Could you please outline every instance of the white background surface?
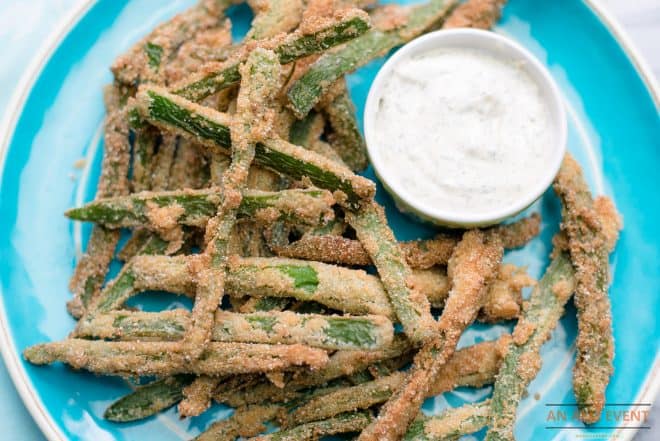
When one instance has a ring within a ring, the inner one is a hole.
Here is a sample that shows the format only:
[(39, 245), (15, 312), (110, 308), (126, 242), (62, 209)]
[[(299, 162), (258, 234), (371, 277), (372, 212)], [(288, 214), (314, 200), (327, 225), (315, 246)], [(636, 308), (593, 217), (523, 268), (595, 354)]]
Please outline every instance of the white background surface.
[[(0, 60), (0, 118), (4, 117), (9, 100), (19, 79), (34, 55), (64, 17), (84, 1), (80, 0), (0, 0), (0, 46), (2, 53)], [(656, 78), (660, 78), (660, 0), (601, 0), (619, 21), (651, 68)], [(25, 409), (11, 382), (2, 360), (0, 358), (0, 415), (2, 419), (0, 439), (16, 441), (42, 440), (43, 437)], [(654, 406), (650, 423), (652, 430), (642, 432), (636, 437), (636, 441), (650, 441), (660, 439), (660, 406)], [(551, 0), (528, 0), (532, 1), (553, 1)]]

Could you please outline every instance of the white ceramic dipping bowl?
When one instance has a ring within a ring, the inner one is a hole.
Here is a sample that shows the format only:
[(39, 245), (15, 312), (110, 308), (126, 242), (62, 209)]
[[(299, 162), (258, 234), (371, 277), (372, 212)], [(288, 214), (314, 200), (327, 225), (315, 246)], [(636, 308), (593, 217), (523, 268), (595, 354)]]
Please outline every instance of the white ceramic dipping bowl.
[[(375, 171), (385, 188), (393, 197), (399, 209), (425, 221), (444, 226), (455, 227), (472, 227), (492, 225), (519, 213), (536, 201), (551, 184), (559, 168), (566, 149), (567, 125), (566, 114), (558, 88), (545, 67), (530, 53), (514, 41), (493, 32), (470, 29), (453, 29), (433, 32), (416, 39), (400, 48), (382, 67), (375, 78), (368, 95), (364, 115), (364, 127), (368, 153)], [(475, 212), (448, 206), (433, 206), (408, 192), (399, 182), (390, 175), (391, 171), (381, 158), (382, 146), (377, 143), (375, 134), (377, 129), (375, 124), (378, 99), (388, 96), (383, 93), (383, 85), (391, 75), (394, 67), (412, 56), (429, 51), (443, 48), (455, 48), (476, 49), (514, 63), (526, 71), (539, 88), (540, 94), (548, 109), (551, 123), (549, 129), (554, 132), (551, 156), (551, 160), (545, 164), (534, 185), (527, 186), (517, 199), (500, 207), (485, 211)]]

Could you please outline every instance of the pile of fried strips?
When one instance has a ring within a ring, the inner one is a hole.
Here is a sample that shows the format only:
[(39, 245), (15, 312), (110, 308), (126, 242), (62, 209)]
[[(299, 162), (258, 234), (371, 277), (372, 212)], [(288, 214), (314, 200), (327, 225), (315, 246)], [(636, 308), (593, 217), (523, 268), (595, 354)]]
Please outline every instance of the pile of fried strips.
[[(375, 183), (357, 174), (369, 165), (344, 76), (427, 31), (459, 27), (492, 28), (505, 0), (433, 0), (412, 6), (380, 5), (368, 0), (247, 0), (255, 15), (250, 30), (241, 42), (232, 42), (230, 21), (225, 13), (236, 1), (204, 0), (153, 30), (113, 64), (114, 82), (106, 88), (105, 148), (96, 200), (66, 213), (70, 219), (95, 223), (86, 249), (69, 284), (74, 296), (67, 309), (79, 321), (68, 339), (27, 348), (23, 356), (34, 365), (58, 362), (103, 375), (155, 378), (109, 406), (104, 417), (118, 423), (146, 418), (178, 403), (180, 417), (201, 415), (214, 401), (236, 408), (231, 417), (211, 424), (198, 440), (233, 440), (240, 436), (263, 440), (307, 440), (340, 433), (359, 433), (357, 440), (447, 440), (488, 428), (486, 440), (512, 440), (517, 406), (541, 366), (540, 348), (550, 336), (573, 293), (579, 319), (574, 389), (583, 422), (598, 421), (612, 368), (613, 348), (610, 313), (608, 256), (616, 244), (622, 221), (610, 199), (592, 197), (578, 164), (567, 155), (553, 185), (562, 205), (562, 221), (547, 270), (537, 283), (522, 268), (502, 263), (504, 249), (521, 247), (540, 232), (539, 215), (490, 228), (442, 232), (430, 239), (397, 243), (379, 204), (374, 201)], [(493, 384), (492, 398), (427, 417), (419, 411), (424, 399), (461, 386), (479, 387)], [(456, 350), (460, 336), (475, 320), (492, 323), (517, 319), (513, 334)], [(139, 293), (163, 291), (191, 297), (194, 306), (146, 313), (125, 303)], [(109, 265), (114, 258), (125, 262), (118, 275), (106, 283)], [(121, 229), (131, 232), (117, 253)], [(279, 426), (277, 431), (265, 435), (267, 422)], [(530, 297), (523, 302), (521, 291), (533, 285)]]

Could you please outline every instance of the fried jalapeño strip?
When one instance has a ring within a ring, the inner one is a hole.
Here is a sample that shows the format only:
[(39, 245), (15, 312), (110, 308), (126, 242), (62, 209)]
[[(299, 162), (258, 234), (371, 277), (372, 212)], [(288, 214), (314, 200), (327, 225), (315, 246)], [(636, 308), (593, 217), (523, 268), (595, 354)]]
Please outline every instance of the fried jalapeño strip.
[(313, 441), (320, 437), (351, 432), (358, 432), (368, 425), (373, 419), (372, 415), (368, 412), (363, 411), (359, 412), (349, 412), (326, 420), (310, 422), (302, 425), (270, 434), (252, 438), (253, 441)]
[(213, 393), (218, 383), (219, 378), (206, 375), (200, 375), (190, 384), (184, 386), (182, 390), (182, 398), (177, 408), (179, 414), (181, 418), (200, 415), (210, 407)]
[[(405, 383), (406, 373), (397, 371), (391, 374), (354, 386), (346, 388), (341, 388), (326, 394), (318, 396), (306, 402), (292, 412), (286, 419), (286, 426), (295, 426), (306, 422), (328, 418), (344, 412), (360, 409), (367, 409), (375, 405), (387, 401), (395, 391)], [(431, 386), (426, 396), (431, 397), (460, 386), (480, 387), (493, 382), (501, 364), (504, 355), (503, 350), (507, 346), (509, 338), (508, 334), (496, 341), (479, 343), (457, 351), (452, 357), (447, 364), (442, 367), (435, 378), (431, 379)]]
[[(335, 310), (356, 315), (370, 314), (383, 316), (396, 321), (396, 316), (389, 303), (385, 289), (379, 278), (363, 271), (310, 261), (276, 258), (243, 258), (234, 256), (228, 261), (229, 271), (226, 277), (225, 290), (232, 297), (250, 296), (263, 299), (294, 299), (305, 302), (314, 301)], [(200, 265), (199, 256), (176, 256), (140, 255), (133, 259), (126, 271), (130, 271), (130, 282), (104, 292), (102, 308), (98, 312), (107, 312), (118, 308), (136, 293), (144, 291), (169, 291), (193, 297), (195, 291), (194, 268)], [(414, 270), (409, 282), (436, 307), (443, 307), (449, 291), (448, 277), (442, 269)], [(497, 303), (503, 298), (516, 299), (519, 295), (520, 283), (508, 279), (502, 283), (511, 289), (507, 293), (487, 296), (487, 300), (495, 303), (485, 303), (483, 308), (500, 313)], [(489, 319), (494, 320), (496, 316), (490, 315)], [(511, 318), (502, 315), (501, 319)]]
[(287, 94), (291, 108), (299, 118), (304, 117), (318, 102), (331, 86), (344, 75), (351, 72), (372, 60), (385, 55), (393, 48), (407, 42), (416, 37), (443, 19), (457, 3), (452, 0), (430, 0), (427, 4), (416, 6), (407, 11), (405, 25), (382, 31), (376, 26), (362, 35), (342, 45), (323, 54), (290, 88)]
[[(218, 310), (215, 315), (212, 336), (212, 341), (277, 344), (304, 344), (309, 346), (332, 350), (376, 350), (387, 346), (391, 343), (393, 335), (392, 323), (384, 316), (340, 316), (296, 313), (291, 311), (275, 311), (244, 314)], [(170, 311), (152, 312), (115, 311), (97, 315), (91, 320), (82, 324), (77, 331), (78, 337), (143, 341), (175, 341), (181, 339), (190, 322), (190, 314), (186, 311), (178, 309)]]
[(106, 410), (104, 414), (104, 418), (110, 421), (117, 422), (131, 422), (146, 418), (170, 407), (180, 401), (183, 397), (183, 389), (193, 381), (194, 376), (190, 374), (180, 374), (165, 378), (153, 381), (143, 386), (139, 386), (136, 390), (128, 394), (111, 404)]
[[(74, 208), (65, 212), (66, 216), (74, 220), (94, 222), (109, 228), (123, 228), (144, 227), (156, 229), (159, 219), (161, 224), (163, 215), (177, 224), (195, 227), (204, 227), (215, 214), (222, 201), (222, 190), (217, 187), (200, 190), (179, 190), (164, 192), (143, 192), (117, 198), (99, 199), (78, 208)], [(277, 192), (264, 192), (256, 190), (246, 190), (238, 208), (237, 216), (270, 222), (279, 220), (298, 224), (315, 226), (324, 224), (334, 217), (332, 206), (335, 200), (327, 190), (307, 189), (296, 189)]]
[(466, 28), (464, 27), (483, 29), (490, 29), (499, 19), (501, 15), (501, 10), (507, 0), (467, 0), (452, 11), (443, 24), (443, 29), (460, 28)]
[(222, 20), (224, 10), (234, 2), (230, 0), (201, 0), (196, 5), (155, 28), (149, 35), (135, 45), (125, 54), (117, 58), (111, 68), (117, 82), (130, 87), (135, 87), (144, 82), (163, 83), (164, 68), (168, 61), (175, 56), (177, 50), (185, 41), (189, 40), (198, 32), (218, 26)]
[(293, 31), (299, 25), (302, 18), (304, 5), (302, 0), (248, 0), (248, 3), (252, 9), (255, 15), (251, 24), (251, 28), (245, 38), (248, 40), (261, 40), (267, 38), (273, 37), (280, 33)]
[(430, 305), (427, 299), (417, 290), (412, 282), (412, 272), (405, 259), (401, 249), (395, 239), (393, 233), (388, 225), (383, 208), (374, 201), (363, 205), (357, 213), (346, 213), (348, 223), (355, 229), (357, 237), (366, 250), (377, 269), (391, 305), (408, 338), (416, 344), (423, 342), (432, 334), (435, 322), (430, 312)]
[(360, 171), (366, 168), (368, 164), (368, 160), (365, 141), (359, 129), (355, 113), (355, 107), (348, 93), (345, 80), (340, 80), (341, 92), (330, 102), (323, 106), (322, 110), (326, 117), (332, 129), (328, 137), (330, 144), (339, 155), (344, 163), (346, 163), (353, 171)]
[(553, 260), (531, 295), (520, 319), (514, 330), (513, 337), (494, 387), (492, 402), (492, 415), (486, 439), (490, 441), (501, 440), (513, 440), (513, 429), (518, 402), (522, 398), (527, 386), (536, 375), (541, 366), (539, 350), (542, 345), (549, 337), (557, 322), (563, 313), (565, 304), (573, 293), (574, 285), (574, 272), (566, 252), (560, 252)]
[[(358, 241), (335, 235), (305, 235), (300, 239), (287, 245), (278, 245), (272, 246), (274, 252), (279, 256), (355, 266), (364, 266), (372, 264), (371, 260), (363, 245)], [(430, 239), (399, 242), (408, 263), (411, 268), (429, 268), (439, 264), (446, 264), (460, 238), (457, 234), (441, 233)], [(512, 223), (498, 226), (490, 229), (501, 237), (504, 247), (508, 249), (521, 247), (539, 234), (540, 226), (540, 216), (535, 213), (528, 217)]]
[(207, 345), (198, 359), (193, 360), (180, 350), (180, 342), (110, 342), (98, 340), (92, 341), (72, 338), (62, 341), (35, 345), (24, 351), (24, 357), (30, 362), (37, 365), (50, 364), (59, 361), (67, 364), (76, 369), (85, 369), (91, 372), (105, 375), (138, 376), (168, 376), (185, 373), (201, 375), (217, 376), (276, 371), (304, 364), (314, 368), (320, 368), (328, 363), (328, 357), (325, 351), (301, 345), (278, 345), (212, 342)]
[[(120, 103), (120, 91), (113, 86), (105, 89), (105, 99), (107, 115), (104, 124), (104, 151), (101, 172), (97, 189), (97, 197), (101, 198), (124, 195), (128, 193), (128, 174), (130, 158), (130, 147), (128, 133), (128, 126), (126, 110)], [(108, 230), (100, 226), (95, 226), (92, 230), (86, 251), (78, 261), (69, 283), (69, 287), (74, 297), (67, 305), (69, 312), (76, 318), (81, 317), (89, 304), (99, 293), (115, 251), (119, 238), (119, 232)]]
[(296, 392), (315, 386), (323, 385), (337, 379), (364, 371), (374, 364), (399, 357), (409, 353), (411, 349), (409, 341), (400, 335), (395, 335), (391, 344), (386, 348), (370, 351), (336, 351), (329, 359), (326, 365), (314, 371), (308, 369), (295, 372), (285, 382), (284, 388), (277, 387), (269, 381), (258, 381), (245, 387), (230, 388), (217, 391), (213, 398), (217, 401), (235, 407), (267, 401), (277, 402), (288, 401), (301, 395)]
[(568, 237), (568, 249), (575, 272), (576, 285), (575, 290), (575, 302), (577, 310), (578, 326), (576, 363), (573, 374), (573, 386), (576, 399), (580, 409), (580, 420), (590, 424), (598, 421), (604, 405), (605, 392), (613, 370), (614, 342), (612, 332), (610, 300), (608, 294), (610, 280), (608, 238), (579, 165), (571, 156), (567, 154), (555, 180), (554, 189), (563, 202), (563, 212), (562, 229)]
[(225, 172), (222, 179), (223, 197), (216, 216), (207, 223), (206, 234), (209, 239), (204, 255), (208, 265), (196, 274), (196, 294), (189, 327), (183, 337), (183, 344), (185, 351), (195, 358), (202, 354), (205, 344), (210, 341), (213, 328), (213, 318), (223, 296), (229, 237), (236, 221), (237, 215), (242, 198), (242, 193), (246, 187), (249, 169), (255, 155), (255, 145), (257, 141), (268, 136), (272, 128), (271, 104), (279, 90), (281, 67), (273, 51), (257, 49), (248, 56), (246, 62), (240, 66), (242, 78), (237, 104), (237, 115), (231, 126), (232, 149), (230, 166)]
[(174, 93), (192, 101), (199, 101), (223, 89), (239, 82), (241, 75), (238, 68), (240, 64), (255, 47), (261, 47), (272, 50), (276, 53), (280, 63), (286, 64), (345, 42), (365, 33), (369, 28), (368, 16), (363, 11), (355, 9), (338, 12), (336, 18), (329, 23), (324, 22), (317, 28), (299, 30), (289, 34), (282, 34), (270, 39), (245, 43), (223, 63), (212, 63), (201, 67), (199, 73), (179, 86), (175, 86)]
[[(244, 191), (247, 187), (250, 167), (255, 155), (255, 142), (270, 135), (273, 125), (273, 106), (280, 84), (281, 67), (274, 53), (263, 49), (256, 49), (239, 68), (242, 78), (236, 105), (236, 115), (230, 126), (230, 135), (233, 140), (229, 167), (222, 174), (221, 186), (223, 190), (222, 200), (215, 217), (209, 220), (206, 227), (206, 249), (203, 256), (202, 269), (195, 272), (195, 299), (190, 322), (182, 339), (183, 349), (189, 356), (196, 358), (201, 356), (203, 348), (211, 339), (214, 325), (213, 320), (223, 296), (228, 254), (231, 236), (235, 226)], [(190, 393), (179, 407), (183, 415), (196, 415), (210, 405), (212, 390), (217, 386), (217, 380), (203, 375), (196, 380), (186, 389)]]
[(452, 288), (436, 329), (438, 335), (428, 340), (415, 357), (413, 366), (404, 384), (384, 405), (377, 418), (359, 437), (360, 441), (374, 440), (398, 440), (404, 435), (409, 425), (417, 415), (420, 407), (431, 386), (431, 382), (453, 354), (460, 335), (474, 320), (486, 297), (486, 286), (495, 276), (503, 254), (502, 242), (497, 235), (476, 230), (465, 232), (448, 263), (448, 273), (452, 281)]
[[(351, 207), (357, 207), (361, 200), (370, 199), (375, 193), (375, 184), (365, 178), (356, 175), (346, 168), (318, 154), (309, 151), (280, 139), (267, 139), (256, 143), (254, 163), (295, 179), (307, 178), (316, 186), (333, 192), (345, 199), (345, 204)], [(141, 115), (155, 125), (167, 130), (172, 130), (185, 136), (192, 136), (198, 143), (226, 152), (231, 146), (229, 127), (234, 117), (194, 103), (156, 87), (141, 88), (137, 96), (138, 108)]]
[[(160, 256), (161, 259), (150, 260), (147, 256), (163, 254), (169, 246), (167, 242), (161, 239), (156, 235), (148, 234), (143, 243), (137, 250), (137, 255), (125, 264), (115, 279), (105, 287), (89, 306), (88, 317), (83, 319), (77, 326), (81, 327), (100, 313), (104, 313), (120, 307), (127, 299), (143, 290), (152, 289), (160, 289), (171, 292), (192, 295), (194, 291), (194, 268), (198, 268), (203, 262), (197, 262), (202, 258), (198, 256), (187, 260), (182, 256), (172, 257)], [(295, 210), (283, 216), (286, 218), (298, 217), (295, 213), (300, 211), (297, 206), (286, 203), (277, 207), (282, 210)], [(187, 206), (184, 202), (175, 198), (174, 204), (165, 209), (169, 213), (172, 207), (180, 206)], [(166, 213), (160, 213), (160, 221), (167, 220)], [(260, 203), (269, 202), (275, 202), (267, 196)], [(214, 211), (217, 204), (207, 208)], [(170, 219), (169, 223), (176, 224), (175, 220)], [(274, 207), (261, 206), (267, 210)], [(248, 211), (248, 215), (254, 215), (253, 211)], [(238, 216), (244, 214), (239, 209)], [(198, 208), (201, 204), (194, 204)], [(176, 211), (181, 215), (181, 210)], [(191, 259), (196, 262), (187, 261)]]
[(215, 422), (205, 431), (194, 439), (194, 441), (234, 441), (238, 437), (250, 437), (255, 436), (266, 430), (264, 423), (274, 420), (282, 410), (282, 406), (272, 405), (254, 405), (252, 406), (244, 406), (237, 409), (232, 416), (226, 419)]
[(429, 417), (421, 416), (413, 422), (406, 433), (403, 438), (404, 441), (450, 441), (459, 439), (459, 437), (479, 431), (488, 424), (490, 413), (490, 399), (476, 404), (468, 405), (467, 404), (457, 408), (450, 408), (438, 415)]

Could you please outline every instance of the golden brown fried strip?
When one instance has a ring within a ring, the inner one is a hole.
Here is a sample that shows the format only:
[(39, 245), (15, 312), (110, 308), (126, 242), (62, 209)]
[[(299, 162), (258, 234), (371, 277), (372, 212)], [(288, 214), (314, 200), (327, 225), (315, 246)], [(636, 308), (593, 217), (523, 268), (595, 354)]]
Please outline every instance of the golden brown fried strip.
[(575, 272), (576, 286), (574, 297), (578, 316), (577, 356), (573, 376), (573, 384), (576, 400), (580, 407), (580, 419), (587, 423), (594, 423), (598, 421), (604, 405), (605, 391), (613, 370), (614, 343), (612, 333), (610, 300), (608, 296), (609, 280), (609, 246), (616, 234), (616, 227), (619, 223), (611, 212), (613, 207), (608, 207), (606, 202), (600, 201), (600, 208), (609, 220), (606, 234), (579, 164), (567, 153), (556, 178), (554, 188), (563, 203), (562, 211), (563, 217), (562, 228), (568, 239), (568, 248)]
[(195, 72), (202, 63), (216, 61), (224, 55), (226, 50), (232, 44), (231, 29), (231, 21), (226, 19), (219, 26), (201, 30), (197, 33), (189, 40), (184, 42), (179, 48), (174, 58), (166, 64), (164, 71), (164, 78), (165, 84), (174, 84), (189, 75)]
[[(357, 315), (374, 314), (396, 319), (379, 278), (361, 271), (313, 262), (278, 258), (244, 258), (232, 257), (229, 262), (230, 271), (226, 283), (227, 294), (237, 297), (242, 295), (258, 297), (297, 298), (303, 301), (316, 301), (331, 308)], [(193, 297), (195, 284), (195, 268), (204, 264), (198, 256), (137, 256), (132, 262), (135, 291), (165, 290)], [(512, 318), (511, 309), (519, 307), (521, 288), (534, 282), (520, 268), (501, 266), (497, 281), (490, 285), (484, 306), (485, 320), (497, 321)], [(449, 292), (449, 279), (443, 268), (432, 268), (425, 270), (414, 270), (409, 280), (411, 286), (426, 297), (432, 306), (439, 308), (443, 307)], [(315, 284), (296, 288), (295, 279), (286, 274), (292, 269), (301, 271), (311, 277), (309, 282)]]
[[(297, 369), (292, 371), (283, 388), (277, 387), (269, 381), (262, 381), (258, 377), (242, 378), (222, 384), (214, 394), (214, 400), (235, 407), (267, 401), (274, 402), (287, 402), (304, 396), (304, 389), (325, 384), (334, 380), (359, 373), (364, 372), (375, 364), (383, 362), (393, 362), (393, 369), (397, 369), (409, 359), (408, 355), (412, 349), (410, 343), (401, 335), (397, 335), (391, 345), (384, 349), (372, 351), (338, 351), (333, 354), (326, 365), (314, 372), (307, 369)], [(403, 362), (398, 360), (402, 358)]]
[(456, 8), (449, 16), (443, 25), (444, 29), (468, 27), (482, 29), (489, 29), (499, 20), (501, 13), (501, 9), (507, 0), (468, 0)]
[[(128, 174), (130, 159), (130, 150), (128, 120), (126, 110), (120, 106), (120, 91), (115, 86), (108, 86), (105, 91), (105, 98), (107, 115), (104, 130), (104, 152), (97, 192), (97, 198), (125, 195), (129, 192)], [(119, 231), (110, 231), (99, 226), (95, 226), (92, 231), (85, 254), (79, 260), (69, 283), (69, 288), (73, 294), (73, 298), (67, 305), (68, 310), (77, 319), (83, 315), (87, 304), (98, 295), (113, 257), (119, 238)]]
[(170, 182), (171, 171), (175, 156), (179, 139), (176, 135), (169, 134), (165, 134), (159, 147), (158, 153), (154, 156), (152, 174), (151, 180), (152, 184), (151, 189), (154, 191), (159, 191), (168, 190), (170, 187)]
[(446, 364), (441, 368), (438, 374), (432, 382), (427, 393), (427, 397), (438, 395), (461, 386), (480, 387), (493, 382), (503, 360), (511, 335), (505, 334), (496, 340), (478, 343), (456, 351)]
[[(368, 408), (385, 401), (406, 382), (406, 376), (404, 372), (394, 372), (371, 381), (346, 388), (340, 388), (311, 399), (293, 412), (287, 418), (286, 423), (288, 427), (314, 420), (319, 420), (331, 417), (344, 412)], [(441, 368), (436, 377), (431, 380), (431, 386), (427, 393), (427, 397), (434, 396), (459, 386), (468, 386), (479, 387), (493, 382), (501, 364), (510, 336), (506, 335), (495, 341), (479, 343), (456, 352), (451, 358), (448, 363)]]
[(178, 408), (179, 413), (182, 418), (187, 417), (200, 415), (210, 407), (214, 390), (218, 383), (218, 378), (203, 375), (198, 377), (189, 385), (183, 388), (183, 400), (179, 403)]
[[(347, 265), (365, 266), (372, 264), (369, 256), (360, 242), (339, 236), (325, 235), (306, 235), (299, 240), (285, 246), (272, 246), (273, 251), (280, 256)], [(432, 239), (411, 241), (400, 243), (408, 264), (413, 268), (424, 269), (440, 264), (446, 264), (459, 239), (456, 235), (440, 234)], [(525, 244), (535, 237), (540, 232), (540, 216), (535, 213), (528, 217), (513, 223), (492, 228), (493, 232), (500, 235), (505, 248), (517, 248)]]
[[(478, 317), (480, 321), (492, 323), (515, 318), (520, 314), (522, 302), (522, 288), (532, 286), (537, 282), (529, 276), (524, 269), (511, 264), (502, 264), (499, 268), (497, 277), (489, 284), (487, 294)], [(443, 269), (437, 267), (426, 270), (418, 270), (413, 273), (415, 286), (428, 297), (431, 304), (434, 308), (442, 308), (449, 293), (450, 281)]]
[(623, 220), (614, 203), (609, 197), (603, 196), (599, 196), (594, 199), (594, 209), (597, 213), (601, 224), (603, 234), (605, 238), (608, 250), (613, 250), (619, 237), (619, 234), (623, 227)]
[(253, 406), (246, 406), (238, 408), (232, 416), (227, 419), (215, 422), (204, 432), (194, 439), (196, 441), (233, 441), (238, 437), (250, 437), (255, 436), (267, 429), (263, 424), (274, 419), (284, 410), (281, 406), (271, 405), (255, 405)]
[(327, 364), (328, 357), (325, 351), (301, 345), (276, 345), (210, 342), (199, 359), (193, 360), (182, 351), (181, 342), (111, 342), (96, 340), (68, 339), (63, 341), (36, 345), (24, 350), (24, 357), (33, 364), (51, 364), (57, 361), (66, 363), (77, 369), (85, 369), (91, 372), (108, 375), (139, 376), (169, 376), (180, 373), (192, 373), (200, 375), (219, 376), (261, 372), (276, 371), (299, 365), (306, 364), (313, 368), (321, 368)]
[(208, 165), (201, 147), (185, 139), (180, 139), (175, 158), (171, 166), (170, 189), (201, 189), (208, 183)]
[(453, 354), (459, 338), (464, 329), (473, 322), (486, 296), (486, 285), (494, 278), (503, 254), (502, 242), (496, 234), (488, 233), (478, 230), (471, 230), (466, 232), (454, 251), (448, 263), (448, 273), (452, 281), (452, 289), (438, 324), (439, 335), (425, 344), (415, 358), (413, 366), (404, 385), (385, 403), (379, 414), (378, 418), (363, 431), (358, 439), (364, 441), (398, 440), (405, 434), (408, 426), (417, 415), (421, 404), (431, 387), (431, 382)]
[(317, 260), (322, 262), (348, 265), (365, 266), (371, 264), (371, 259), (359, 241), (333, 235), (305, 235), (299, 240), (284, 246), (271, 246), (272, 250), (278, 255), (282, 257), (286, 257), (309, 260)]
[(155, 28), (149, 35), (137, 43), (127, 52), (118, 57), (111, 66), (112, 72), (119, 83), (134, 87), (141, 83), (147, 82), (162, 83), (164, 75), (164, 66), (175, 54), (180, 45), (193, 37), (197, 33), (217, 26), (222, 18), (223, 12), (233, 2), (214, 0), (201, 0), (194, 6)]
[(483, 307), (480, 312), (479, 320), (492, 323), (502, 320), (509, 320), (518, 317), (521, 311), (522, 299), (522, 288), (535, 285), (535, 280), (528, 275), (524, 268), (519, 268), (511, 264), (505, 264), (500, 266), (499, 272), (497, 278), (490, 284)]

